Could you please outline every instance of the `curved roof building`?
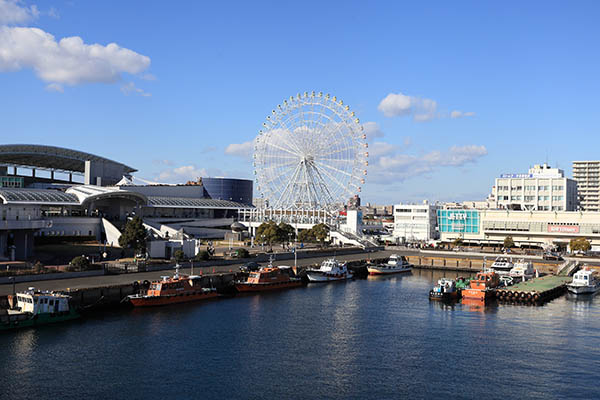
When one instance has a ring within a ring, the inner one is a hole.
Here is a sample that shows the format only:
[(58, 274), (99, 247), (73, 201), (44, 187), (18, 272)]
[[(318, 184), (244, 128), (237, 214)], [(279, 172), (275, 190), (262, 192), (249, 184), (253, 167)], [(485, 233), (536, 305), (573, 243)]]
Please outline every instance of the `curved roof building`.
[[(0, 165), (29, 168), (33, 170), (33, 178), (37, 168), (51, 171), (50, 180), (54, 180), (54, 171), (69, 173), (84, 174), (84, 184), (104, 186), (114, 185), (125, 176), (130, 176), (136, 169), (119, 162), (85, 152), (53, 146), (28, 144), (9, 144), (0, 146)], [(0, 175), (4, 174), (0, 170)]]

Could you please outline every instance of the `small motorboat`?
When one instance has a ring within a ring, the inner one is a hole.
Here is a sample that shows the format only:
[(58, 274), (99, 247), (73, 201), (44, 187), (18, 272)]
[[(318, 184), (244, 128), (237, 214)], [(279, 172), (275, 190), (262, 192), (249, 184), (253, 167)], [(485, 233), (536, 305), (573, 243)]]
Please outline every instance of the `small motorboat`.
[(445, 278), (441, 278), (429, 293), (429, 299), (434, 300), (451, 301), (459, 299), (459, 292), (456, 286), (456, 282), (453, 280)]
[(370, 275), (376, 275), (391, 274), (405, 272), (411, 272), (413, 265), (408, 262), (405, 256), (399, 256), (393, 253), (388, 259), (387, 263), (374, 265), (368, 265), (367, 268)]
[(567, 284), (568, 291), (576, 295), (581, 294), (593, 294), (597, 293), (600, 289), (600, 281), (597, 277), (593, 275), (593, 271), (589, 270), (589, 268), (585, 267), (579, 271), (574, 274), (572, 282)]
[(307, 276), (310, 282), (325, 282), (345, 280), (352, 278), (353, 274), (349, 271), (345, 263), (341, 263), (332, 258), (322, 262), (320, 268), (316, 269), (307, 269)]

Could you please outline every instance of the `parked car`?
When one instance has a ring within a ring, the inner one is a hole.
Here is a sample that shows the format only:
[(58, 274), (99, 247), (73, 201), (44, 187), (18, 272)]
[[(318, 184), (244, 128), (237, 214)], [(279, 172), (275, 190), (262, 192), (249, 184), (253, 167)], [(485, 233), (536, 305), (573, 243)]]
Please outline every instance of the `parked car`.
[(241, 273), (242, 272), (247, 272), (245, 273), (257, 271), (261, 268), (261, 265), (255, 262), (248, 262), (239, 267)]
[(562, 261), (563, 259), (563, 258), (560, 254), (553, 252), (545, 252), (542, 257), (545, 260)]

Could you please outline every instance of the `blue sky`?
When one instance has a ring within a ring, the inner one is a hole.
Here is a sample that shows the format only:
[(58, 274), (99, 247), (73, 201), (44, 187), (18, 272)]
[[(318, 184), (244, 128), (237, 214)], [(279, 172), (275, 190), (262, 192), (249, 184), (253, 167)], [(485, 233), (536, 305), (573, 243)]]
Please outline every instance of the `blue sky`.
[(571, 174), (572, 160), (598, 159), (598, 102), (600, 61), (598, 49), (600, 6), (598, 2), (461, 2), (280, 2), (28, 1), (0, 0), (0, 142), (53, 144), (98, 154), (137, 167), (139, 177), (154, 181), (179, 182), (201, 175), (251, 178), (250, 144), (268, 113), (284, 99), (299, 92), (315, 90), (338, 96), (368, 125), (371, 158), (368, 177), (361, 194), (363, 202), (392, 203), (403, 201), (482, 199), (490, 191), (494, 177), (502, 173), (526, 171), (532, 164), (547, 161)]

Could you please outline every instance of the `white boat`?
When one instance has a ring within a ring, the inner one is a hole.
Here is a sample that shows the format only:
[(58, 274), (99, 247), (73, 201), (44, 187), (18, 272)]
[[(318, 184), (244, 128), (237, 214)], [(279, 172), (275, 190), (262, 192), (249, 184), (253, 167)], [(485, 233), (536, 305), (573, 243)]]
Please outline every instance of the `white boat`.
[(390, 274), (404, 272), (408, 272), (412, 270), (413, 265), (409, 263), (405, 257), (392, 254), (386, 264), (368, 265), (367, 268), (370, 275)]
[(349, 272), (345, 263), (340, 263), (333, 258), (323, 261), (319, 269), (307, 269), (307, 276), (310, 282), (324, 282), (344, 280), (352, 278), (353, 274)]
[(567, 284), (567, 288), (569, 292), (576, 294), (594, 294), (600, 290), (600, 280), (596, 278), (593, 274), (593, 272), (586, 267), (574, 274), (573, 279), (571, 283)]
[(532, 262), (523, 260), (519, 260), (518, 262), (514, 263), (514, 267), (509, 271), (509, 276), (513, 278), (518, 280), (525, 281), (533, 278), (537, 274), (534, 268)]
[(492, 264), (489, 268), (495, 272), (501, 277), (505, 276), (509, 276), (511, 270), (513, 269), (514, 265), (511, 260), (506, 257), (498, 257)]

